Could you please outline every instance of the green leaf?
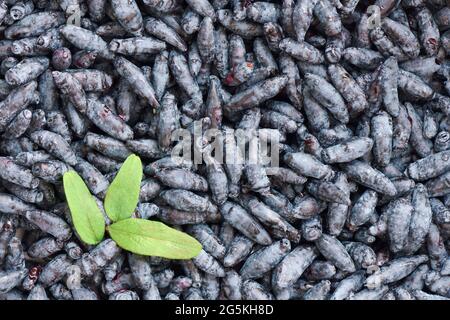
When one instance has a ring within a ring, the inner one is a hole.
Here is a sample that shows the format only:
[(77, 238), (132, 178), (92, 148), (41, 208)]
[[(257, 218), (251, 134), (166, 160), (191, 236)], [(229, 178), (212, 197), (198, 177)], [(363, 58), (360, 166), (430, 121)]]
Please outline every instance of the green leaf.
[(84, 242), (88, 244), (97, 244), (103, 239), (105, 231), (105, 221), (103, 216), (95, 201), (81, 177), (74, 171), (69, 171), (64, 174), (63, 178), (64, 190), (70, 210), (73, 223), (77, 233)]
[(111, 220), (115, 222), (131, 217), (137, 205), (139, 199), (140, 187), (143, 173), (141, 159), (135, 155), (130, 155), (123, 164), (115, 178), (109, 187), (106, 194), (104, 205), (106, 213)]
[(170, 227), (160, 222), (152, 221), (143, 219), (129, 218), (115, 223), (107, 227), (111, 238), (122, 248), (137, 254), (149, 256), (157, 256), (172, 259), (190, 259), (198, 255), (202, 248), (201, 244), (194, 238), (184, 233)]

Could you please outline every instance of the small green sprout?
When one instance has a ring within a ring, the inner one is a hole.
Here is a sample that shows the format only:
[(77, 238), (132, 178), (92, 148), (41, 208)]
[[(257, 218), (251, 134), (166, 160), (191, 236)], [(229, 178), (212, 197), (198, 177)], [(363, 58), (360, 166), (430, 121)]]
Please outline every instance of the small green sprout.
[[(157, 256), (172, 259), (189, 259), (198, 255), (202, 248), (201, 244), (197, 240), (186, 234), (170, 227), (161, 222), (142, 219), (131, 218), (139, 200), (139, 195), (142, 176), (142, 164), (140, 158), (135, 155), (130, 155), (123, 164), (107, 191), (104, 202), (104, 207), (107, 215), (114, 223), (106, 227), (106, 229), (113, 240), (122, 248), (137, 254), (149, 256)], [(82, 240), (88, 244), (95, 245), (103, 240), (105, 232), (105, 220), (93, 197), (81, 177), (74, 171), (70, 171), (64, 174), (63, 181), (65, 194), (70, 210), (74, 227)]]

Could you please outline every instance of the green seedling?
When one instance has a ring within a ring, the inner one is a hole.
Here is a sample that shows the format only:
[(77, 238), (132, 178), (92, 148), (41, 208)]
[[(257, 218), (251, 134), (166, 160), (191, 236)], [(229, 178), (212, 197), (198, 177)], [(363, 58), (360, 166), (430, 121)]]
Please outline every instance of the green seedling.
[(65, 194), (70, 210), (74, 227), (80, 238), (88, 244), (94, 245), (102, 241), (107, 230), (111, 238), (122, 248), (137, 254), (149, 256), (157, 256), (172, 259), (191, 259), (200, 253), (202, 246), (197, 240), (186, 234), (170, 227), (161, 222), (142, 219), (131, 218), (139, 200), (139, 195), (142, 176), (142, 164), (140, 158), (135, 155), (130, 155), (123, 164), (107, 191), (104, 202), (105, 212), (114, 223), (106, 227), (103, 215), (81, 177), (74, 171), (69, 171), (64, 174), (63, 181)]

